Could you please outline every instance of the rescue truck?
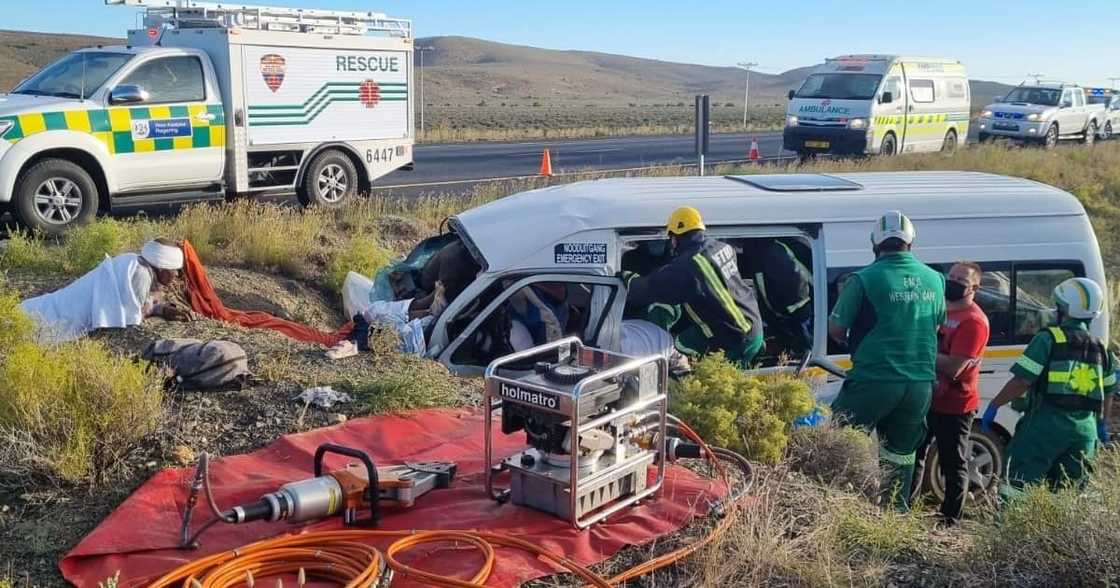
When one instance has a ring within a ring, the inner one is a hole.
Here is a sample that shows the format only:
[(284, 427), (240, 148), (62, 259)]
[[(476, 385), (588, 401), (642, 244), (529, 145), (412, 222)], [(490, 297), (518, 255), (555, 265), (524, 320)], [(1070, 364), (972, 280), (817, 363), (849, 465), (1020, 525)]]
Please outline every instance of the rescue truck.
[(877, 55), (847, 55), (828, 60), (811, 73), (797, 90), (790, 90), (786, 124), (783, 136), (784, 149), (797, 153), (804, 158), (818, 154), (851, 155), (875, 154), (890, 155), (915, 152), (952, 151), (964, 142), (969, 127), (970, 90), (965, 68), (959, 61), (950, 59)]
[(336, 206), (368, 190), (377, 179), (399, 168), (411, 168), (414, 143), (412, 81), (413, 34), (410, 21), (371, 12), (349, 12), (218, 4), (183, 0), (106, 0), (106, 4), (143, 8), (144, 28), (129, 32), (126, 46), (97, 46), (71, 53), (18, 84), (10, 94), (0, 96), (0, 214), (6, 208), (22, 226), (54, 235), (92, 219), (99, 210), (239, 196), (296, 195), (303, 205)]

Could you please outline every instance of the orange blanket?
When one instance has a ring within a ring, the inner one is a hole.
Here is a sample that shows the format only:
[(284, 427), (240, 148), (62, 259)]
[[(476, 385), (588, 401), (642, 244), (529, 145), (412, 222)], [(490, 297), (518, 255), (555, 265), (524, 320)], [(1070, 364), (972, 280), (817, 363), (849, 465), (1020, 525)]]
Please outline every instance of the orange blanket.
[(265, 328), (278, 331), (293, 339), (306, 342), (312, 342), (331, 347), (347, 337), (353, 329), (353, 323), (348, 323), (335, 332), (327, 332), (279, 318), (264, 312), (256, 311), (242, 311), (226, 308), (221, 301), (209, 281), (204, 267), (190, 243), (184, 240), (182, 247), (185, 257), (183, 270), (187, 293), (192, 310), (204, 316), (248, 328)]

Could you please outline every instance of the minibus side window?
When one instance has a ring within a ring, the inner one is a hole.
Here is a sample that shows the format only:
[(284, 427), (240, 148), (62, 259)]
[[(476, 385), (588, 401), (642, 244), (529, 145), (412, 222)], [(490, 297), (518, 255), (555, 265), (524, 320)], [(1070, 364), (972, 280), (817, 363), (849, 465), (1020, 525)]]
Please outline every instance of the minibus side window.
[(1029, 343), (1036, 333), (1042, 329), (1055, 324), (1057, 314), (1051, 300), (1052, 291), (1060, 283), (1079, 274), (1078, 269), (1068, 265), (1056, 267), (1044, 267), (1036, 266), (1025, 268), (1016, 264), (1014, 276), (1016, 297), (1015, 302), (1014, 342), (1020, 344)]
[(910, 79), (910, 89), (913, 100), (918, 103), (929, 103), (934, 102), (935, 98), (934, 84), (932, 80), (926, 79)]

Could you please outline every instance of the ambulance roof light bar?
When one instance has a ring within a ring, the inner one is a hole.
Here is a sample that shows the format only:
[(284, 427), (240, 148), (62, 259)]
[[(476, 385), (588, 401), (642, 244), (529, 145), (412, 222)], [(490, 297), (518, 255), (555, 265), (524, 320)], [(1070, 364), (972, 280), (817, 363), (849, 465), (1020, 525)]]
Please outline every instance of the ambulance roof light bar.
[(412, 38), (411, 20), (391, 18), (383, 13), (290, 8), (217, 3), (191, 0), (105, 0), (106, 5), (123, 5), (143, 8), (145, 26), (151, 28), (237, 28), (276, 31), (352, 35), (385, 34), (407, 38)]

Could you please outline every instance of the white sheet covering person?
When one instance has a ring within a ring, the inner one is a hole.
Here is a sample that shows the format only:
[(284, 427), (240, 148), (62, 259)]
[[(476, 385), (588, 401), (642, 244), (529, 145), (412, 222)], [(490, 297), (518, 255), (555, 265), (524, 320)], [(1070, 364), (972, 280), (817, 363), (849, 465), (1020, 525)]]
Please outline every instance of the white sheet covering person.
[(173, 242), (160, 239), (146, 243), (139, 254), (129, 253), (106, 259), (94, 269), (69, 285), (57, 291), (23, 301), (20, 307), (37, 322), (39, 340), (45, 343), (60, 343), (74, 340), (94, 330), (104, 328), (122, 328), (137, 325), (146, 317), (158, 315), (169, 320), (185, 320), (190, 318), (189, 312), (169, 304), (153, 304), (152, 293), (154, 284), (168, 285), (183, 267), (183, 251)]

